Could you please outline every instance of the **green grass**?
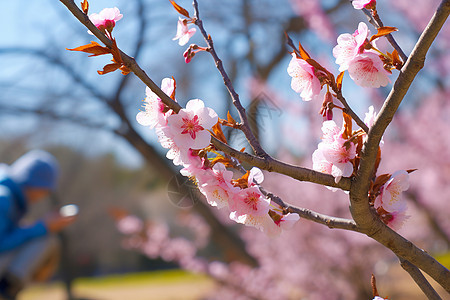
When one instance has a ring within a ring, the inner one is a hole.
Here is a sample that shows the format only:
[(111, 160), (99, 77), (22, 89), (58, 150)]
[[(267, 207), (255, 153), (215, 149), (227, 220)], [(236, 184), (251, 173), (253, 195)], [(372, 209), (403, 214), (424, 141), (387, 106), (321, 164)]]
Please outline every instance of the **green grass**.
[(446, 252), (448, 253), (441, 254), (436, 256), (436, 260), (437, 260), (443, 265), (447, 268), (450, 268), (450, 252)]
[(79, 278), (74, 281), (74, 285), (90, 287), (90, 286), (101, 287), (123, 285), (156, 284), (171, 284), (179, 282), (188, 282), (193, 281), (206, 280), (207, 276), (187, 272), (182, 270), (166, 270), (162, 271), (158, 271), (113, 275), (109, 275), (105, 277), (93, 278)]

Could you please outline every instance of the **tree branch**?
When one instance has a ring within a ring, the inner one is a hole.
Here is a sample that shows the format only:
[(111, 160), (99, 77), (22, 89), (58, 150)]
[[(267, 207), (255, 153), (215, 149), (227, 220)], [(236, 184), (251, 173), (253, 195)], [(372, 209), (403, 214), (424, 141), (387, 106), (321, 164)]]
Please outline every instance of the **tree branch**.
[(450, 272), (432, 257), (401, 236), (396, 233), (382, 223), (370, 210), (367, 197), (369, 186), (371, 181), (379, 143), (386, 129), (393, 117), (416, 75), (423, 67), (426, 54), (450, 13), (450, 0), (443, 0), (416, 44), (409, 58), (404, 65), (373, 126), (369, 132), (368, 139), (363, 147), (359, 170), (350, 190), (351, 210), (353, 218), (366, 234), (392, 250), (397, 255), (409, 261), (427, 273), (450, 293)]
[(427, 280), (417, 267), (408, 261), (400, 257), (399, 256), (400, 264), (405, 271), (409, 273), (409, 274), (415, 282), (420, 288), (427, 297), (431, 300), (442, 300), (442, 299)]
[(242, 105), (240, 101), (239, 96), (234, 89), (231, 81), (223, 66), (222, 62), (218, 56), (215, 50), (212, 38), (206, 32), (203, 26), (202, 20), (200, 18), (199, 13), (198, 4), (197, 0), (194, 0), (193, 3), (195, 14), (195, 23), (198, 27), (204, 38), (208, 46), (210, 54), (211, 54), (215, 62), (215, 64), (221, 75), (224, 81), (224, 83), (232, 99), (233, 103), (237, 110), (242, 124), (240, 128), (246, 137), (255, 154), (261, 157), (268, 157), (268, 155), (263, 149), (256, 138), (251, 130), (250, 125), (248, 121), (245, 109)]
[(348, 230), (357, 232), (361, 232), (357, 225), (353, 220), (334, 217), (325, 215), (305, 208), (301, 208), (295, 207), (285, 203), (281, 198), (270, 193), (266, 193), (266, 196), (282, 208), (284, 213), (294, 213), (305, 219), (324, 225), (325, 225), (331, 229), (335, 228), (340, 229)]

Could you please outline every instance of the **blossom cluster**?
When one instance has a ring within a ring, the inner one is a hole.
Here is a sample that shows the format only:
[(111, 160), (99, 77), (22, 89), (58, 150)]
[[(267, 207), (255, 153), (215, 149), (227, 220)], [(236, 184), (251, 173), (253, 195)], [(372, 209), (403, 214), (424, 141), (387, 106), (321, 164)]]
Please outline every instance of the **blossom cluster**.
[(340, 35), (337, 40), (338, 45), (333, 48), (333, 55), (336, 59), (336, 64), (340, 65), (339, 71), (348, 71), (351, 78), (355, 83), (363, 87), (368, 87), (377, 88), (381, 86), (386, 86), (390, 81), (388, 77), (391, 74), (389, 69), (386, 69), (384, 63), (380, 57), (380, 53), (376, 49), (367, 39), (370, 34), (370, 31), (365, 23), (360, 22), (357, 30), (352, 34), (345, 33)]
[[(259, 186), (264, 179), (263, 173), (257, 168), (253, 168), (239, 179), (233, 179), (234, 173), (226, 168), (224, 163), (209, 159), (207, 155), (210, 148), (211, 132), (218, 121), (218, 116), (213, 109), (206, 107), (202, 100), (196, 99), (191, 100), (186, 104), (186, 108), (182, 109), (177, 113), (167, 107), (157, 95), (147, 88), (144, 106), (145, 110), (140, 112), (136, 116), (138, 123), (155, 129), (160, 144), (168, 150), (166, 157), (172, 160), (174, 164), (182, 166), (181, 174), (191, 178), (195, 181), (200, 191), (206, 198), (209, 204), (218, 208), (227, 207), (230, 211), (230, 219), (249, 226), (253, 226), (271, 235), (276, 235), (283, 229), (291, 227), (300, 217), (296, 214), (285, 214), (262, 193)], [(165, 78), (162, 82), (161, 90), (174, 98), (175, 90), (175, 83), (173, 79)]]
[(353, 172), (353, 165), (351, 161), (356, 155), (356, 147), (354, 143), (343, 137), (345, 128), (340, 129), (333, 120), (323, 122), (322, 130), (323, 134), (322, 141), (318, 146), (318, 149), (314, 151), (312, 157), (314, 170), (332, 175), (335, 179), (336, 183), (338, 183), (342, 177), (350, 177)]

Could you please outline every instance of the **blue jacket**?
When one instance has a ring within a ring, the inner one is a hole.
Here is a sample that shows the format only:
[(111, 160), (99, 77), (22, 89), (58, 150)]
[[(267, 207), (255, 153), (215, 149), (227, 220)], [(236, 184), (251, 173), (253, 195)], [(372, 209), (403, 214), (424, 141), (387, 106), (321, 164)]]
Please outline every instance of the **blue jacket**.
[(18, 223), (27, 211), (27, 202), (20, 186), (10, 178), (4, 175), (0, 175), (0, 253), (17, 248), (28, 241), (34, 238), (46, 235), (47, 233), (47, 229), (42, 221), (36, 223), (30, 226), (22, 226)]

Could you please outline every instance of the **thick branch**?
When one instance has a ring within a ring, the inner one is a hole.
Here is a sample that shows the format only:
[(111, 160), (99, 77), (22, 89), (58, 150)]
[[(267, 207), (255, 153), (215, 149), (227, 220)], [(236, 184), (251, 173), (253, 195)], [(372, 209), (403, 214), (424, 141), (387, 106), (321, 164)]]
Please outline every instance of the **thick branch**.
[(424, 65), (425, 57), (427, 52), (450, 13), (450, 0), (443, 0), (416, 44), (409, 58), (403, 67), (373, 126), (369, 131), (368, 140), (364, 145), (362, 152), (360, 166), (356, 177), (350, 191), (351, 209), (353, 218), (360, 227), (364, 230), (366, 234), (392, 250), (397, 255), (409, 261), (424, 271), (440, 284), (450, 293), (450, 272), (432, 257), (384, 225), (370, 210), (367, 197), (369, 187), (377, 154), (379, 143), (386, 129), (393, 117), (416, 75)]
[(203, 26), (202, 20), (200, 19), (198, 7), (198, 2), (195, 0), (193, 2), (195, 13), (195, 23), (198, 27), (204, 38), (208, 46), (210, 54), (211, 54), (215, 62), (215, 64), (221, 75), (224, 81), (224, 83), (232, 99), (233, 103), (237, 110), (242, 124), (241, 129), (246, 137), (255, 154), (261, 157), (268, 157), (268, 155), (263, 149), (256, 138), (251, 130), (250, 125), (248, 121), (245, 109), (242, 105), (240, 101), (239, 96), (234, 89), (231, 81), (223, 66), (222, 62), (218, 56), (215, 50), (213, 42), (211, 38), (206, 32)]
[(402, 258), (399, 258), (400, 262), (401, 265), (404, 270), (409, 273), (409, 274), (415, 282), (420, 288), (427, 297), (431, 300), (440, 300), (442, 299), (439, 295), (434, 289), (424, 276), (416, 266), (412, 264), (408, 261)]

